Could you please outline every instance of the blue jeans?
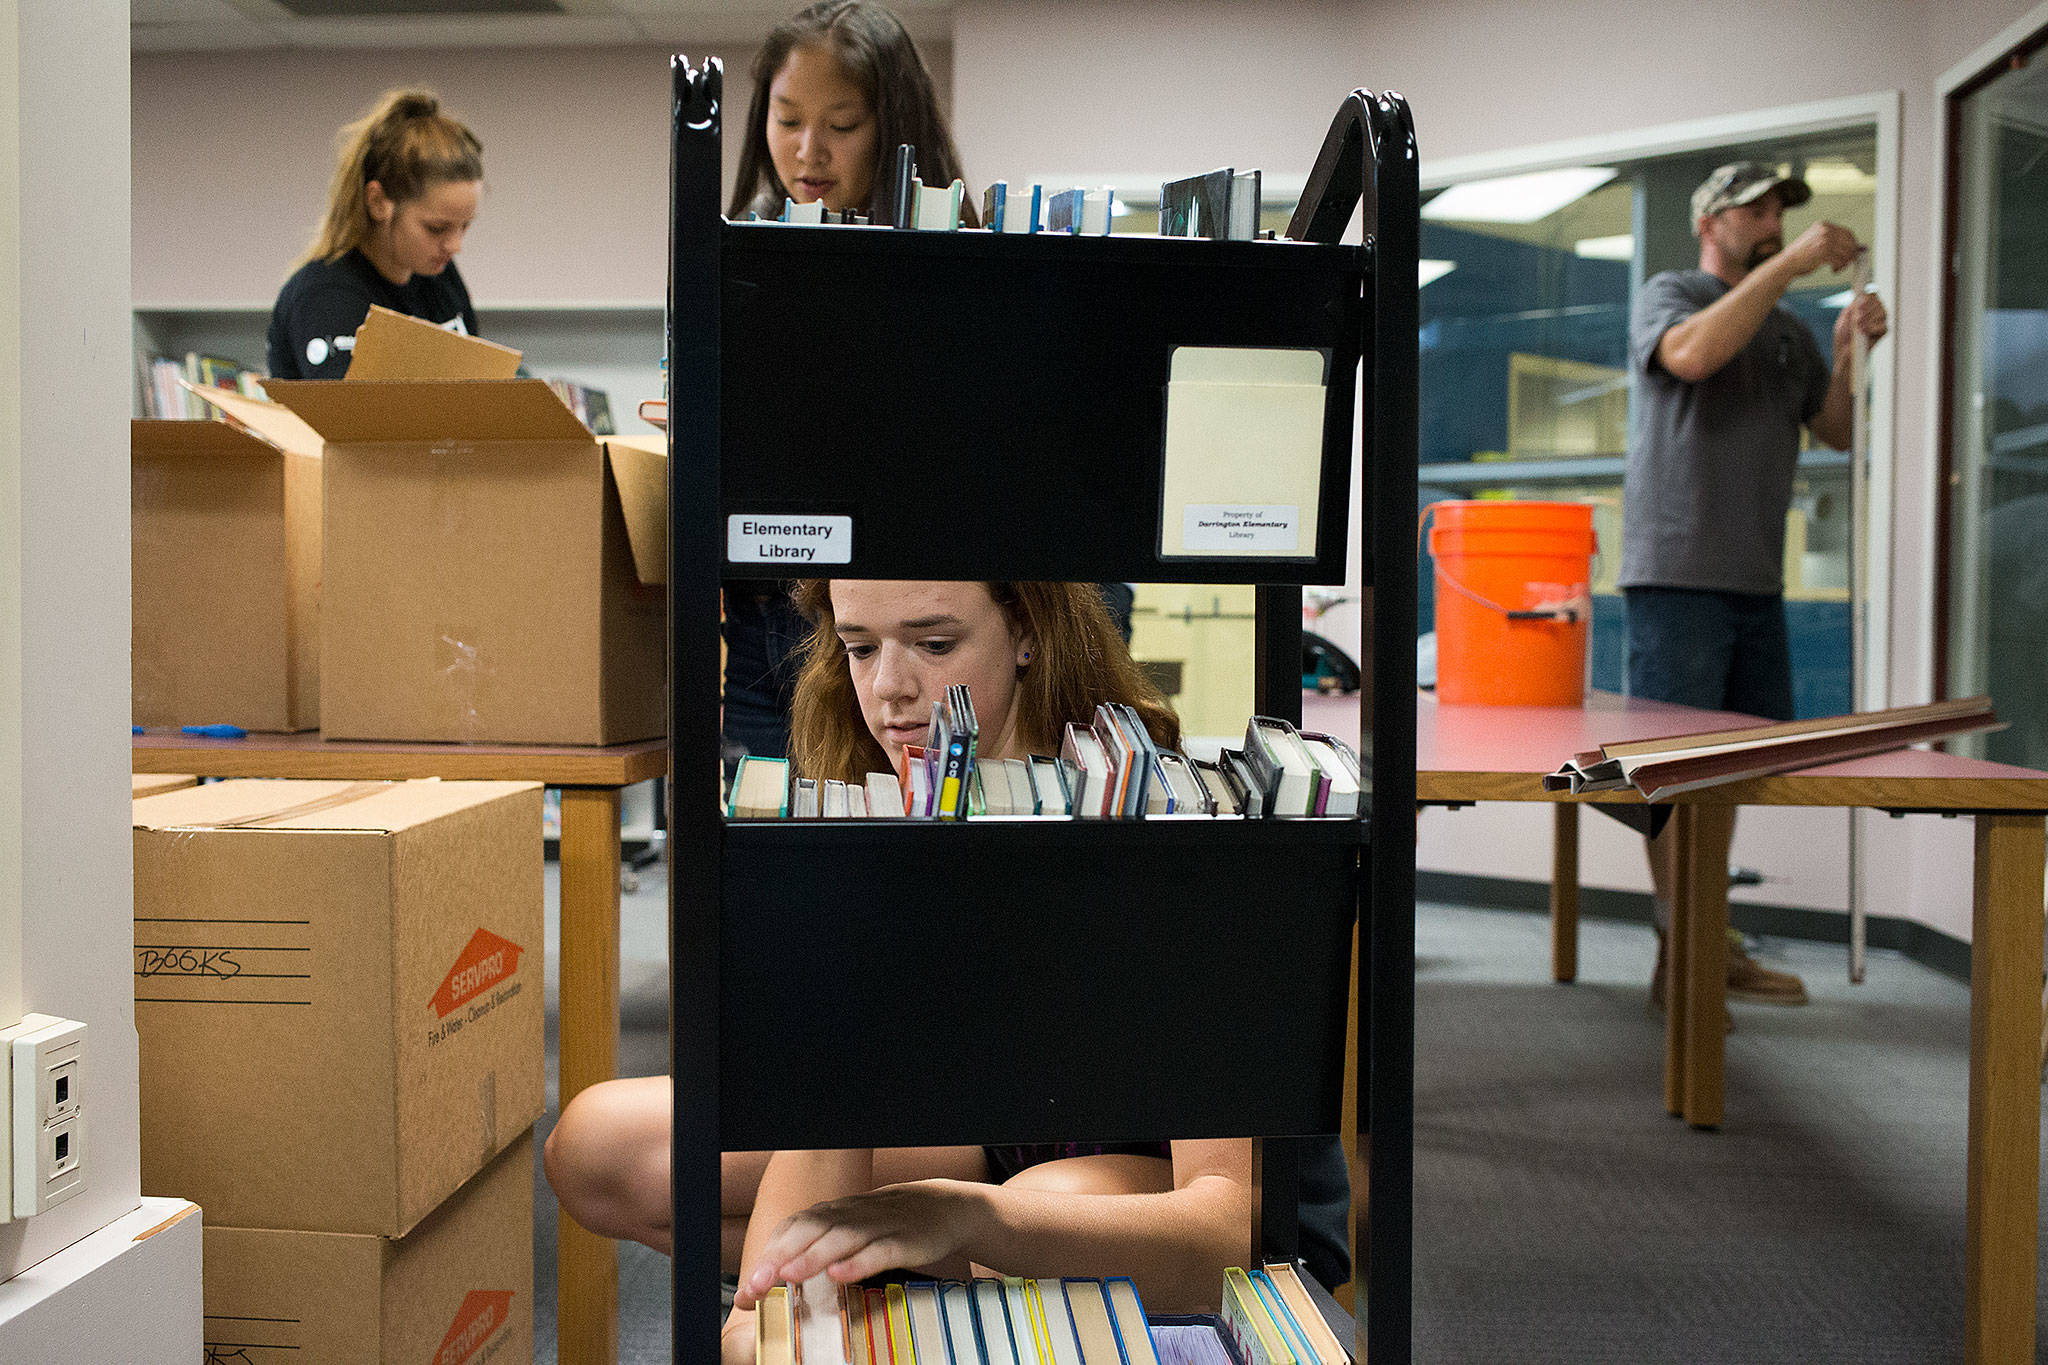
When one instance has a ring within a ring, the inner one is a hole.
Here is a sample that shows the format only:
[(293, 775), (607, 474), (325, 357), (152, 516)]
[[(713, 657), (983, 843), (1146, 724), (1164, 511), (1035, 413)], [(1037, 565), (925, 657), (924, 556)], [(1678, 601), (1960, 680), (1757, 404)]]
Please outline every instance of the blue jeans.
[(1649, 586), (1625, 588), (1627, 637), (1627, 688), (1629, 696), (1712, 710), (1733, 711), (1779, 721), (1792, 720), (1794, 711), (1789, 641), (1782, 596)]

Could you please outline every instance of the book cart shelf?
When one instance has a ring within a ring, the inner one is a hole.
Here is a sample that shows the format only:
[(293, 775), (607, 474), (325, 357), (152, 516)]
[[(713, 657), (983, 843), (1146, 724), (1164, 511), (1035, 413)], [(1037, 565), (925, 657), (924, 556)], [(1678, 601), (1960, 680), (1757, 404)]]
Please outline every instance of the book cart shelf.
[[(1409, 1359), (1412, 1124), (1417, 162), (1411, 121), (1400, 97), (1352, 93), (1334, 125), (1288, 240), (1250, 242), (727, 223), (719, 211), (722, 66), (674, 59), (670, 354), (671, 887), (675, 1357), (716, 1358), (721, 1150), (1260, 1136), (1258, 1213), (1244, 1256), (1293, 1257), (1300, 1136), (1351, 1131), (1365, 1166), (1353, 1168), (1359, 1359)], [(1375, 677), (1360, 699), (1371, 808), (1363, 818), (974, 821), (727, 821), (719, 812), (719, 587), (764, 571), (728, 563), (727, 519), (752, 514), (850, 517), (852, 559), (827, 571), (846, 578), (1257, 583), (1256, 704), (1261, 713), (1300, 719), (1300, 585), (1343, 583), (1349, 518), (1363, 527)], [(1317, 347), (1330, 357), (1315, 554), (1296, 560), (1161, 559), (1159, 537), (1165, 392), (1173, 347)], [(1361, 1058), (1357, 1113), (1342, 1113), (1343, 1060), (1355, 977)], [(1351, 504), (1352, 411), (1362, 397), (1363, 495)], [(1362, 198), (1365, 244), (1337, 244)]]

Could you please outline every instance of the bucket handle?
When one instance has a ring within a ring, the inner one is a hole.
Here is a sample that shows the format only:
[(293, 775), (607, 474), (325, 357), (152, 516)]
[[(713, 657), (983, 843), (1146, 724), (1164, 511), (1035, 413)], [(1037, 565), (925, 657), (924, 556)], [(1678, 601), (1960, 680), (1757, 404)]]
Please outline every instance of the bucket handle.
[[(1436, 572), (1444, 583), (1469, 600), (1511, 621), (1553, 621), (1576, 625), (1580, 619), (1580, 612), (1575, 606), (1567, 606), (1538, 609), (1509, 609), (1486, 598), (1464, 585), (1443, 568), (1439, 561)], [(1435, 508), (1434, 502), (1424, 509), (1418, 518), (1417, 559), (1419, 564), (1423, 550), (1424, 529)]]

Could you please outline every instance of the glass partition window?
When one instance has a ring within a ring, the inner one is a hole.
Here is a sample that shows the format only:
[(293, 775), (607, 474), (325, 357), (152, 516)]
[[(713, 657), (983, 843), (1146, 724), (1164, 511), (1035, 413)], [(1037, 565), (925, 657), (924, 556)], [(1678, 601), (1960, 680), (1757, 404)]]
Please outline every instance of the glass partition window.
[[(1661, 270), (1696, 267), (1698, 247), (1688, 214), (1691, 193), (1717, 165), (1744, 158), (1777, 164), (1809, 181), (1815, 198), (1786, 216), (1786, 241), (1821, 218), (1845, 226), (1869, 243), (1875, 223), (1875, 131), (1864, 128), (1453, 184), (1425, 197), (1422, 231), (1421, 500), (1508, 497), (1591, 501), (1600, 547), (1595, 565), (1591, 684), (1618, 693), (1625, 683), (1622, 604), (1616, 580), (1626, 522), (1620, 492), (1629, 431), (1628, 319), (1635, 290)], [(1820, 715), (1852, 710), (1848, 456), (1820, 447), (1803, 452), (1786, 530), (1785, 579), (1799, 715)], [(1834, 320), (1848, 296), (1848, 277), (1823, 270), (1803, 278), (1784, 301), (1829, 353)], [(1433, 576), (1425, 562), (1419, 628), (1433, 628)]]
[(1988, 693), (2010, 729), (1957, 742), (1957, 750), (2034, 768), (2048, 766), (2048, 64), (2038, 60), (2008, 69), (1962, 100), (1956, 161), (1959, 177), (1950, 448), (1948, 694), (1956, 697)]

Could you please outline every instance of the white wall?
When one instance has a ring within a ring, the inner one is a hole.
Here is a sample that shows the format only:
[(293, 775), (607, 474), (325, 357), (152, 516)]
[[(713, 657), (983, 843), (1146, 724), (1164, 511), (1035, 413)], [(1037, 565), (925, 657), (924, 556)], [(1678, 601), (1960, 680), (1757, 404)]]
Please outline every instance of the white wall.
[(12, 1362), (195, 1362), (206, 1358), (202, 1327), (202, 1220), (198, 1209), (183, 1199), (143, 1198), (137, 1209), (0, 1285), (0, 1355)]
[(3, 13), (19, 45), (19, 87), (13, 111), (20, 191), (0, 220), (19, 214), (19, 327), (7, 336), (42, 382), (22, 386), (17, 446), (9, 441), (0, 486), (19, 489), (19, 557), (4, 572), (19, 582), (19, 623), (0, 617), (20, 656), (20, 705), (0, 713), (4, 749), (19, 752), (19, 783), (0, 770), (10, 824), (0, 839), (20, 838), (21, 856), (0, 866), (23, 907), (22, 1003), (26, 1009), (83, 1020), (90, 1029), (85, 1082), (87, 1189), (49, 1213), (0, 1227), (0, 1280), (136, 1209), (139, 1200), (136, 1041), (133, 1023), (130, 803), (118, 779), (128, 771), (129, 582), (127, 408), (130, 360), (127, 278), (128, 6), (121, 0), (21, 0)]
[[(21, 714), (21, 602), (19, 566), (21, 558), (21, 315), (19, 291), (21, 218), (19, 109), (20, 59), (18, 24), (0, 24), (0, 280), (6, 281), (0, 288), (0, 717)], [(0, 877), (0, 1028), (10, 1027), (21, 1018), (21, 887), (19, 877)], [(0, 725), (0, 868), (20, 867), (22, 802), (20, 735), (16, 727)]]
[[(335, 133), (389, 87), (416, 83), (438, 91), (445, 109), (466, 122), (483, 142), (487, 195), (459, 262), (487, 334), (492, 306), (632, 303), (660, 307), (666, 296), (670, 48), (441, 50), (357, 50), (137, 55), (133, 60), (133, 294), (139, 306), (269, 304), (317, 228), (335, 159)], [(747, 104), (752, 49), (682, 44), (693, 63), (718, 55), (726, 66), (725, 170), (728, 193)], [(944, 47), (925, 51), (943, 97), (951, 71)]]

